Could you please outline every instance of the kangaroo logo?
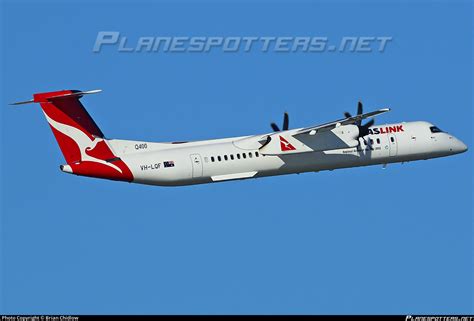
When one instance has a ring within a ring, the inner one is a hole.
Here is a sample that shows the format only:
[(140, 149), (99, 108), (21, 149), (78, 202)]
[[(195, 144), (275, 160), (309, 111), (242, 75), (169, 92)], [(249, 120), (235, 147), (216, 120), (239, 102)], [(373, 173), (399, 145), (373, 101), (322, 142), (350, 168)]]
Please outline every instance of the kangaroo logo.
[(63, 124), (52, 119), (43, 111), (48, 122), (53, 128), (65, 135), (71, 138), (77, 145), (79, 149), (81, 156), (81, 161), (88, 161), (98, 163), (112, 168), (122, 174), (123, 173), (121, 169), (115, 165), (98, 158), (89, 155), (88, 153), (92, 152), (99, 143), (102, 142), (106, 143), (104, 139), (96, 137), (92, 139), (82, 131), (79, 129), (69, 125)]
[(279, 137), (280, 139), (280, 143), (281, 151), (290, 151), (295, 150), (297, 149), (284, 138), (280, 135)]

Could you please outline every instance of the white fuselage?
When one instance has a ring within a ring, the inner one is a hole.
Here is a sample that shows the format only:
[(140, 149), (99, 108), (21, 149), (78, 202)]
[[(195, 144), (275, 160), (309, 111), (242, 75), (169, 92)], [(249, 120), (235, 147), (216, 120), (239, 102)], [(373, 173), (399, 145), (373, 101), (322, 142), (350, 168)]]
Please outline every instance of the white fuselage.
[[(278, 153), (265, 152), (256, 141), (262, 135), (180, 143), (159, 143), (119, 140), (109, 140), (108, 143), (114, 151), (128, 166), (133, 174), (133, 182), (153, 185), (174, 186), (198, 184), (259, 177), (326, 170), (427, 159), (462, 153), (467, 150), (466, 145), (450, 134), (443, 132), (433, 132), (429, 129), (434, 125), (427, 122), (420, 121), (376, 126), (371, 127), (371, 133), (363, 138), (359, 138), (359, 146), (327, 150), (297, 152), (305, 147), (303, 143), (293, 140), (296, 150), (288, 154), (283, 151)], [(290, 140), (298, 129), (279, 132), (278, 134)], [(390, 132), (389, 129), (398, 127), (402, 130)]]

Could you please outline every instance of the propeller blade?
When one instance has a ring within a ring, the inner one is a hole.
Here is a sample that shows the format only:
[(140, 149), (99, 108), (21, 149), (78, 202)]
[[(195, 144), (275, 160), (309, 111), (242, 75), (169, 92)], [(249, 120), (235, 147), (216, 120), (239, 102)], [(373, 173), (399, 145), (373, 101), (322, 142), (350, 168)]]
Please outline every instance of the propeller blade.
[[(363, 106), (361, 101), (358, 102), (357, 111), (357, 115), (359, 115), (363, 114)], [(361, 121), (360, 119), (357, 123), (358, 126), (361, 126), (362, 119)]]
[(362, 126), (360, 126), (359, 129), (359, 137), (363, 137), (362, 138), (367, 135), (369, 134), (369, 132), (368, 127)]
[(278, 132), (280, 131), (279, 127), (274, 123), (272, 123), (270, 124), (272, 129), (274, 130), (272, 131)]
[(362, 126), (359, 126), (359, 137), (363, 137), (369, 134), (369, 127), (371, 127), (375, 123), (374, 118), (367, 122), (367, 123)]
[(357, 115), (359, 115), (363, 114), (363, 106), (361, 101), (359, 101), (358, 104), (357, 111)]
[(288, 130), (289, 126), (289, 116), (287, 112), (284, 113), (283, 125), (282, 130)]
[(364, 126), (365, 127), (367, 127), (367, 129), (372, 126), (374, 125), (375, 121), (376, 120), (372, 119), (368, 121)]
[(344, 112), (344, 116), (347, 118), (349, 118), (353, 116), (348, 112)]

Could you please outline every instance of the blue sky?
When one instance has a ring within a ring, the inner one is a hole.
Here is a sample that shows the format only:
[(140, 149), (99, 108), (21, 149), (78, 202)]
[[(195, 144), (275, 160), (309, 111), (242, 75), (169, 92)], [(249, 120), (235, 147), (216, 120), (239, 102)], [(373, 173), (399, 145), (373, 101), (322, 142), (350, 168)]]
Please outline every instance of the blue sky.
[[(299, 313), (303, 314), (404, 313), (473, 313), (472, 80), (472, 5), (468, 2), (398, 2), (378, 3), (318, 2), (196, 3), (146, 2), (45, 2), (3, 1), (2, 7), (1, 174), (1, 313), (124, 313)], [(426, 119), (463, 140), (472, 150), (453, 157), (388, 166), (384, 171), (380, 166), (177, 188), (163, 188), (98, 180), (62, 174), (57, 166), (65, 162), (38, 106), (8, 107), (9, 102), (29, 99), (33, 93), (64, 89), (89, 89), (102, 88), (105, 92), (82, 100), (107, 137), (155, 141), (192, 140), (267, 132), (271, 121), (281, 122), (283, 110), (290, 112), (290, 127), (305, 126), (338, 119), (344, 111), (354, 112), (358, 98), (364, 101), (366, 110), (389, 106), (393, 111), (376, 119), (378, 123)], [(393, 36), (384, 53), (260, 53), (120, 53), (110, 47), (93, 54), (92, 49), (98, 31), (119, 31), (131, 38), (145, 36), (323, 36), (337, 40), (345, 36)]]

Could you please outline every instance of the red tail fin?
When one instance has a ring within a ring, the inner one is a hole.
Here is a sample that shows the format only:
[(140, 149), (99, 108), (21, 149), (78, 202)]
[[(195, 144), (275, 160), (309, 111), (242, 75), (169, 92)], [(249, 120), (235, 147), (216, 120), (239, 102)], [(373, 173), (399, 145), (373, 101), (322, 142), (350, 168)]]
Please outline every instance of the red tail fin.
[(61, 150), (68, 164), (79, 162), (82, 160), (80, 147), (77, 143), (78, 138), (74, 139), (74, 132), (80, 134), (77, 130), (81, 131), (91, 142), (96, 138), (104, 138), (103, 134), (79, 100), (80, 96), (71, 94), (79, 92), (70, 90), (65, 90), (61, 91), (34, 94), (34, 102), (39, 102), (50, 125)]
[(72, 171), (74, 174), (119, 180), (131, 181), (133, 177), (132, 173), (124, 162), (114, 154), (102, 132), (91, 117), (79, 100), (85, 94), (94, 93), (99, 91), (82, 92), (75, 90), (65, 90), (60, 91), (34, 94), (34, 99), (27, 102), (33, 102), (40, 103), (42, 109), (64, 156), (69, 166), (68, 172)]

